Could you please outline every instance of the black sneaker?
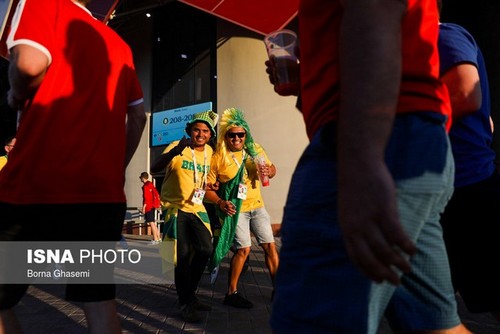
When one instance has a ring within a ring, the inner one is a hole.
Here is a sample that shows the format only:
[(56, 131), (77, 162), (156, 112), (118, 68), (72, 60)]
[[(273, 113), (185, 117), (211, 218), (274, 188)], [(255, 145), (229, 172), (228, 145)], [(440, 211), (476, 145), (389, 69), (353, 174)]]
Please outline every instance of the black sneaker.
[(212, 309), (213, 308), (209, 305), (201, 302), (197, 299), (194, 299), (192, 302), (192, 307), (197, 311), (211, 311)]
[(185, 305), (182, 307), (181, 314), (182, 317), (185, 322), (199, 322), (202, 320), (202, 316), (196, 312), (196, 310), (193, 303), (192, 303)]
[(238, 308), (244, 308), (248, 309), (253, 307), (253, 303), (243, 297), (236, 291), (234, 293), (230, 294), (226, 294), (225, 298), (224, 299), (224, 304)]

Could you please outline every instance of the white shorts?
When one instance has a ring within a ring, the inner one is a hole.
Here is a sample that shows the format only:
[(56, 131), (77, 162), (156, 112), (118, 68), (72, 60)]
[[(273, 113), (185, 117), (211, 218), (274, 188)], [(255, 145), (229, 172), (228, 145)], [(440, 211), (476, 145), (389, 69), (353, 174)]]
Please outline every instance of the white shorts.
[(234, 245), (237, 249), (251, 247), (251, 236), (250, 232), (252, 232), (256, 238), (259, 245), (265, 243), (271, 243), (275, 242), (271, 224), (270, 216), (264, 207), (262, 207), (257, 209), (245, 212), (240, 212), (239, 215), (235, 233)]

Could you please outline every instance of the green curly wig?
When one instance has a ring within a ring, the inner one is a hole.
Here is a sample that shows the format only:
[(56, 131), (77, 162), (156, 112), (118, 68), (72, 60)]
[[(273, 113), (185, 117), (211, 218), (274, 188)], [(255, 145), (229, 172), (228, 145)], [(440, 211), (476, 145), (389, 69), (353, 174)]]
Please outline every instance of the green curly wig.
[(258, 155), (257, 154), (254, 141), (250, 131), (250, 127), (244, 118), (243, 112), (236, 108), (229, 108), (224, 111), (219, 124), (219, 130), (218, 137), (217, 146), (216, 150), (220, 152), (225, 156), (227, 156), (227, 152), (228, 150), (226, 146), (225, 137), (228, 130), (234, 127), (241, 127), (245, 129), (246, 135), (244, 150), (253, 158)]

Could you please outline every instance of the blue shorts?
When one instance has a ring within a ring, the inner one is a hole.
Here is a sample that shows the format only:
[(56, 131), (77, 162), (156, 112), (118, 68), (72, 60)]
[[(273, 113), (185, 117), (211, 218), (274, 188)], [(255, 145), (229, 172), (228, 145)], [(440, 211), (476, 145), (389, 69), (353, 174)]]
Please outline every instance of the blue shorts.
[(235, 233), (234, 246), (238, 249), (251, 247), (251, 232), (253, 233), (259, 245), (266, 243), (273, 243), (274, 239), (270, 217), (268, 213), (264, 207), (262, 207), (257, 209), (245, 212), (240, 212), (239, 215)]
[(376, 284), (358, 271), (349, 260), (337, 221), (337, 199), (335, 125), (331, 123), (318, 132), (304, 152), (295, 170), (285, 208), (282, 229), (282, 247), (280, 253), (280, 263), (276, 279), (276, 290), (271, 317), (271, 326), (276, 334), (293, 333), (376, 333), (381, 319), (385, 314), (393, 327), (409, 329), (449, 328), (459, 324), (455, 297), (451, 284), (448, 262), (439, 222), (439, 215), (451, 195), (454, 169), (448, 140), (441, 121), (428, 114), (408, 114), (396, 117), (394, 129), (386, 151), (386, 162), (396, 182), (402, 224), (407, 232), (417, 244), (419, 251), (411, 260), (413, 272), (402, 277), (402, 285), (397, 289), (389, 284)]

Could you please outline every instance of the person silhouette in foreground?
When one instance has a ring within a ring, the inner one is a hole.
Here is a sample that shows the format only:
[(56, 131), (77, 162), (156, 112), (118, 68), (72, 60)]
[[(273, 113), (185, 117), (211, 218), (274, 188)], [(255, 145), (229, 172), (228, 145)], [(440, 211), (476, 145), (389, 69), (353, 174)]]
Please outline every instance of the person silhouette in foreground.
[[(453, 190), (453, 160), (445, 126), (449, 113), (449, 98), (446, 88), (439, 78), (439, 60), (437, 46), (439, 23), (436, 0), (378, 1), (334, 0), (301, 0), (298, 9), (300, 49), (300, 105), (310, 143), (299, 160), (291, 182), (281, 228), (282, 244), (270, 322), (274, 333), (377, 333), (381, 319), (385, 316), (396, 333), (470, 333), (459, 320), (439, 218)], [(275, 62), (271, 59), (266, 62), (266, 70), (272, 83), (276, 73)]]
[[(16, 147), (9, 155), (9, 162), (0, 174), (0, 241), (25, 241), (31, 244), (36, 241), (50, 241), (52, 247), (57, 247), (59, 241), (107, 241), (113, 246), (120, 240), (126, 208), (126, 199), (124, 191), (125, 170), (138, 146), (146, 121), (143, 103), (143, 93), (134, 66), (132, 53), (128, 45), (112, 30), (102, 22), (94, 18), (86, 7), (89, 1), (47, 0), (26, 0), (19, 3), (7, 41), (9, 52), (9, 77), (10, 89), (7, 97), (9, 105), (20, 114), (16, 138)], [(110, 264), (100, 275), (107, 283), (99, 284), (66, 284), (66, 300), (82, 303), (89, 333), (121, 333), (121, 326), (116, 307), (113, 268)], [(28, 290), (28, 284), (0, 284), (0, 333), (21, 333), (21, 327), (12, 309)], [(2, 259), (0, 263), (12, 264), (9, 268), (15, 268), (14, 259)]]

